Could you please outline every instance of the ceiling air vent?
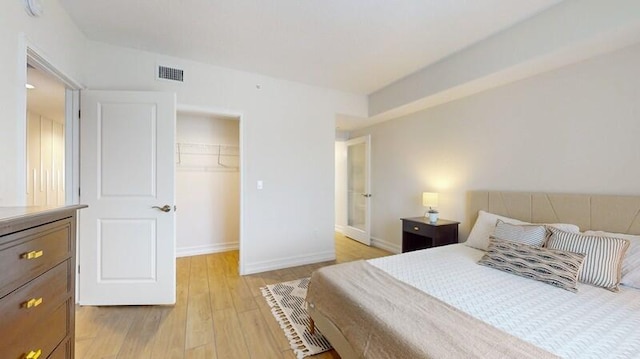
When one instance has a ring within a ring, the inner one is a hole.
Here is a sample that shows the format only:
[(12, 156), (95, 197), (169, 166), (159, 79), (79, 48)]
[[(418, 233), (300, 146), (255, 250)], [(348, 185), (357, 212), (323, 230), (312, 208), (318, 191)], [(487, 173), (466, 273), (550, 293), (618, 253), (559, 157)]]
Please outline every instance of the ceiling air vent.
[(157, 71), (157, 78), (160, 79), (169, 80), (173, 81), (184, 82), (184, 70), (160, 65)]

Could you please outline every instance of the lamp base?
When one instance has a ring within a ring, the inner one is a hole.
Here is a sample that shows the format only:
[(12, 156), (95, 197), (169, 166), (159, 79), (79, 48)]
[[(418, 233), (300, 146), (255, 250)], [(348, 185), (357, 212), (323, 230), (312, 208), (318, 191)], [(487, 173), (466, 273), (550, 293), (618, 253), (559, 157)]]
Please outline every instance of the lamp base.
[(435, 223), (437, 222), (439, 217), (439, 213), (435, 212), (436, 213), (430, 212), (426, 212), (425, 215), (426, 218), (429, 218), (429, 222), (431, 223)]

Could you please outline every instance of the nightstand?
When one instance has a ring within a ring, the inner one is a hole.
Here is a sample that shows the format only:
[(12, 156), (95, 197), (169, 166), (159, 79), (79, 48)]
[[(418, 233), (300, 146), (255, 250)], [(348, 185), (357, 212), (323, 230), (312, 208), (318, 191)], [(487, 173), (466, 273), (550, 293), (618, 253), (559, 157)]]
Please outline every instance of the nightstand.
[(402, 253), (406, 252), (450, 244), (458, 243), (458, 226), (460, 222), (452, 221), (443, 219), (439, 219), (436, 223), (430, 223), (428, 218), (422, 217), (414, 217), (412, 218), (402, 218)]

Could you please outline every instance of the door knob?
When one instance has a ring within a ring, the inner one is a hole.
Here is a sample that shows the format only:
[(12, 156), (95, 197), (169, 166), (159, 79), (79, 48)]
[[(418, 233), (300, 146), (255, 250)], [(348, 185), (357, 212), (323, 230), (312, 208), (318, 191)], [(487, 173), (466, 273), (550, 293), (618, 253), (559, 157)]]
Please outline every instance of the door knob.
[(164, 212), (170, 212), (171, 210), (171, 206), (167, 205), (162, 206), (164, 207), (154, 206), (152, 208), (158, 209)]
[(367, 198), (371, 197), (372, 195), (368, 193), (364, 193), (361, 195)]

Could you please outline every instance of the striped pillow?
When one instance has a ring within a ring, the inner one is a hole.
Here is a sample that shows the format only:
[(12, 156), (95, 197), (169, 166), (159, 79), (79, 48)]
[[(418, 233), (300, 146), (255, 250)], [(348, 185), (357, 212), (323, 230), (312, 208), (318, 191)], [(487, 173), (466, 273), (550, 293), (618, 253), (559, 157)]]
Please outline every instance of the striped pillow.
[(605, 236), (626, 239), (630, 241), (630, 245), (624, 256), (622, 267), (620, 285), (629, 286), (635, 288), (640, 289), (640, 236), (620, 233), (614, 233), (598, 231), (585, 231), (585, 235)]
[(542, 247), (547, 238), (547, 228), (543, 225), (525, 225), (511, 224), (498, 219), (496, 225), (494, 232), (493, 237), (500, 239), (513, 241), (526, 244), (528, 245)]
[(557, 249), (586, 254), (585, 261), (578, 277), (580, 282), (602, 287), (612, 291), (617, 292), (621, 277), (621, 268), (625, 253), (629, 246), (629, 241), (624, 239), (610, 237), (592, 236), (576, 233), (565, 232), (554, 228), (549, 228), (552, 234), (547, 243), (547, 247), (551, 249)]
[(480, 259), (479, 264), (542, 282), (573, 292), (577, 292), (577, 277), (586, 255), (582, 254), (550, 249), (537, 246), (532, 246), (521, 243), (499, 239), (491, 237), (487, 253)]

